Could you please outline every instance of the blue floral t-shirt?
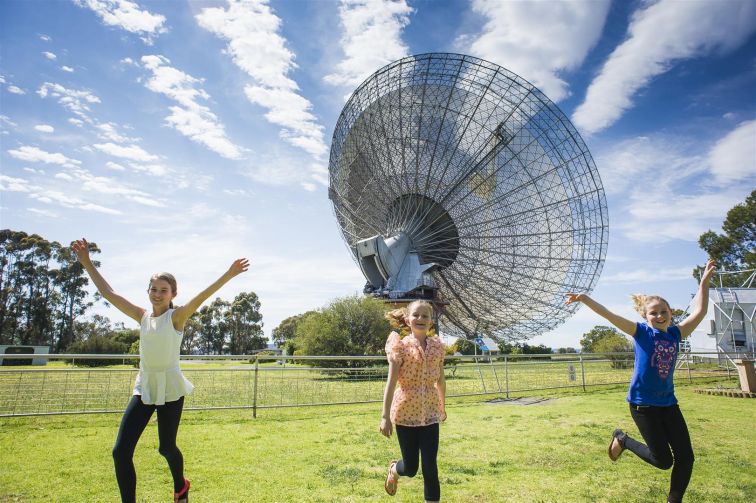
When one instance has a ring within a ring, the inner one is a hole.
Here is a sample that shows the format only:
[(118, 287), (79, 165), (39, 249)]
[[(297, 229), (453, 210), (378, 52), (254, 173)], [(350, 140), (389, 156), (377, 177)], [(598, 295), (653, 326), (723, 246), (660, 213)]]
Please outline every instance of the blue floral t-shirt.
[(666, 406), (676, 405), (677, 400), (674, 394), (673, 376), (682, 333), (677, 326), (670, 326), (666, 332), (651, 327), (645, 323), (637, 323), (634, 337), (635, 355), (635, 367), (627, 397), (627, 401), (635, 405)]

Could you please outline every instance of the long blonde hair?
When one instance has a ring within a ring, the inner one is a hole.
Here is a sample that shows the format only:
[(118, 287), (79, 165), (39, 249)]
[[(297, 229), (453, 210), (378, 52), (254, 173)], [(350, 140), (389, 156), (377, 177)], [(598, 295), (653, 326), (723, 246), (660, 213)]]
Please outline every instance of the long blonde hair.
[[(171, 274), (167, 272), (161, 272), (151, 275), (148, 286), (148, 293), (153, 281), (159, 280), (163, 280), (168, 282), (174, 295), (177, 293), (177, 282), (175, 277)], [(173, 309), (174, 305), (172, 301), (170, 301), (169, 308)]]
[(667, 306), (671, 314), (672, 309), (668, 301), (660, 296), (654, 295), (635, 294), (631, 296), (634, 308), (643, 318), (646, 314), (646, 306), (652, 301), (659, 301), (664, 302)]
[[(433, 311), (433, 307), (431, 303), (425, 300), (414, 300), (405, 307), (392, 310), (385, 314), (385, 318), (388, 319), (391, 328), (399, 332), (401, 336), (409, 335), (410, 329), (405, 320), (413, 308), (418, 306), (429, 308), (432, 317)], [(427, 337), (436, 336), (435, 327), (431, 327), (428, 331)]]

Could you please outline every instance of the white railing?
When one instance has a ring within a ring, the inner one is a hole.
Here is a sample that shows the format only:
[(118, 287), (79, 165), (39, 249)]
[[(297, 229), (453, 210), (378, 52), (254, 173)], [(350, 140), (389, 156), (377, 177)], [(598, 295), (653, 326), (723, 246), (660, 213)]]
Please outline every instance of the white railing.
[[(185, 410), (248, 408), (256, 416), (258, 409), (375, 402), (381, 402), (387, 371), (385, 356), (354, 356), (186, 355), (182, 357), (182, 371), (195, 386), (195, 392), (185, 400)], [(9, 416), (122, 412), (130, 397), (139, 359), (139, 355), (37, 354), (33, 355), (0, 355), (0, 363), (44, 358), (52, 363), (45, 366), (0, 366), (0, 417)], [(487, 395), (509, 396), (543, 390), (576, 390), (586, 392), (595, 387), (628, 383), (632, 375), (633, 353), (603, 354), (503, 355), (499, 357), (447, 356), (445, 368), (448, 397)], [(721, 382), (737, 378), (730, 365), (722, 365), (717, 353), (686, 353), (686, 365), (676, 370), (676, 382), (680, 384), (706, 381)], [(85, 367), (82, 363), (101, 363), (107, 366)]]

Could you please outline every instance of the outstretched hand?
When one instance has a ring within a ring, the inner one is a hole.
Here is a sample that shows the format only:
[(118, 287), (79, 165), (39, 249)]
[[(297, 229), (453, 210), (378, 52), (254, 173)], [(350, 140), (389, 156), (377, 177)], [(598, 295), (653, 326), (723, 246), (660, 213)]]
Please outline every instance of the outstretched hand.
[(240, 274), (247, 271), (249, 267), (249, 260), (245, 258), (236, 259), (232, 264), (229, 269), (229, 273), (233, 276)]
[(568, 293), (566, 294), (567, 298), (565, 303), (570, 304), (576, 302), (581, 302), (585, 299), (585, 294), (581, 293)]
[(716, 262), (712, 259), (708, 259), (706, 264), (704, 268), (704, 271), (701, 278), (701, 283), (706, 282), (707, 285), (711, 276), (716, 268)]
[(79, 261), (89, 259), (89, 244), (85, 238), (74, 241), (71, 247), (72, 251), (78, 256)]

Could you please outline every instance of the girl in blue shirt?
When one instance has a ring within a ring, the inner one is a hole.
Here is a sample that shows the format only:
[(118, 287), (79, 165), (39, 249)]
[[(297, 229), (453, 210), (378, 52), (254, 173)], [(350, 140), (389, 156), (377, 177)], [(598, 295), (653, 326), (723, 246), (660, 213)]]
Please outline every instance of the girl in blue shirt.
[(648, 463), (662, 469), (672, 469), (668, 503), (677, 503), (681, 502), (691, 476), (694, 461), (694, 456), (687, 427), (674, 394), (673, 376), (680, 341), (690, 335), (703, 319), (708, 308), (709, 282), (715, 266), (713, 260), (708, 260), (698, 290), (691, 315), (676, 325), (672, 325), (672, 311), (668, 302), (660, 296), (632, 295), (636, 310), (646, 322), (636, 323), (614, 313), (584, 294), (569, 293), (567, 303), (581, 302), (634, 339), (635, 365), (627, 397), (631, 415), (646, 444), (633, 439), (619, 429), (614, 430), (608, 450), (609, 458), (615, 462), (626, 448)]

